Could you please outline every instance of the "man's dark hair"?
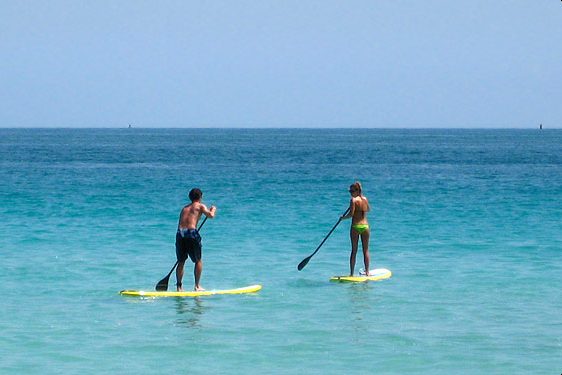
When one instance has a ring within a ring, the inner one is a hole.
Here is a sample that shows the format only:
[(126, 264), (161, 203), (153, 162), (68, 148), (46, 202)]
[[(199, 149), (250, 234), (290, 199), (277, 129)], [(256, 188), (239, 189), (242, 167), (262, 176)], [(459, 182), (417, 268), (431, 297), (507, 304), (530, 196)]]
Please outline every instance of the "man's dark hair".
[(201, 198), (203, 193), (202, 192), (199, 188), (193, 188), (189, 193), (189, 197), (192, 202), (196, 200), (202, 199)]

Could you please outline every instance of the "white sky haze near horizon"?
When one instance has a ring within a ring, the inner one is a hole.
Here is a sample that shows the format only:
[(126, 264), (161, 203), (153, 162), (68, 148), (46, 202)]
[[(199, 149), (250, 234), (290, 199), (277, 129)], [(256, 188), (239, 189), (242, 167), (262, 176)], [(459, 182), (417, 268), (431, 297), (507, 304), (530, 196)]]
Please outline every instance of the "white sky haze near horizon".
[(91, 1), (0, 1), (0, 127), (125, 127), (129, 124), (138, 127), (385, 127), (536, 128), (541, 122), (545, 128), (562, 127), (562, 2), (558, 0), (390, 1)]

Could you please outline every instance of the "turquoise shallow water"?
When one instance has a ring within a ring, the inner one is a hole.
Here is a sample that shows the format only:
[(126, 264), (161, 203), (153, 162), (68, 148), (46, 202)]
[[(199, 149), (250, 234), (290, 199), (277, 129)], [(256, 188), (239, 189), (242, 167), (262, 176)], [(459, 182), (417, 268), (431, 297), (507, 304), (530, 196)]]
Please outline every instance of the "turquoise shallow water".
[[(479, 373), (561, 373), (562, 362), (562, 130), (262, 130), (100, 129), (96, 130), (0, 129), (0, 249), (1, 253), (0, 364), (1, 374), (120, 373), (296, 373)], [(203, 188), (206, 202), (218, 205), (218, 216), (202, 229), (205, 266), (202, 283), (207, 289), (239, 287), (260, 282), (264, 288), (259, 294), (188, 299), (137, 299), (118, 296), (119, 289), (152, 289), (175, 262), (173, 242), (178, 213), (192, 185)], [(343, 222), (302, 272), (295, 266), (315, 249), (348, 205), (348, 184), (359, 178), (374, 209), (369, 218), (373, 229), (372, 264), (393, 270), (392, 279), (370, 284), (338, 284), (327, 282), (330, 276), (348, 272), (348, 222)]]

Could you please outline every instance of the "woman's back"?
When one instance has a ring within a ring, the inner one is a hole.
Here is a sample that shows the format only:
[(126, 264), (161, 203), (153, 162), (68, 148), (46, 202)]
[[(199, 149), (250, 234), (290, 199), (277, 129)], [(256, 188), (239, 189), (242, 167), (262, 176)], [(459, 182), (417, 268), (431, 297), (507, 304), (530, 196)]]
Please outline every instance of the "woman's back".
[(360, 224), (367, 223), (367, 217), (366, 213), (370, 210), (368, 199), (364, 196), (353, 197), (354, 207), (354, 211), (353, 215), (352, 224)]

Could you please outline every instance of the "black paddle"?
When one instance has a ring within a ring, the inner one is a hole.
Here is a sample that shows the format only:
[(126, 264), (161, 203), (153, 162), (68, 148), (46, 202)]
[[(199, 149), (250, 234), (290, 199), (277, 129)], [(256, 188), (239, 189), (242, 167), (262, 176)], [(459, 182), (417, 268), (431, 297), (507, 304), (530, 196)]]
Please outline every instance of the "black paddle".
[[(337, 222), (323, 240), (318, 246), (314, 252), (309, 256), (301, 261), (298, 265), (297, 267), (300, 272), (306, 265), (307, 265), (310, 260), (319, 250), (324, 243), (336, 228), (342, 220), (341, 215), (339, 219)], [(348, 208), (344, 213), (342, 216), (344, 216), (349, 212), (350, 208)]]
[[(180, 261), (176, 261), (176, 262), (166, 277), (161, 280), (157, 283), (155, 287), (156, 291), (167, 291), (168, 287), (169, 279), (172, 273)], [(209, 217), (205, 217), (205, 218), (198, 228), (198, 232), (202, 227), (208, 218)]]

